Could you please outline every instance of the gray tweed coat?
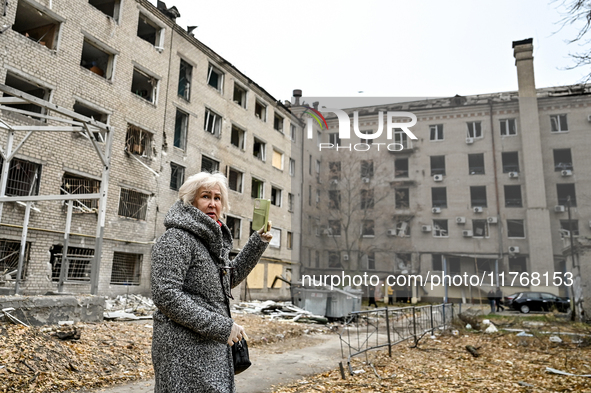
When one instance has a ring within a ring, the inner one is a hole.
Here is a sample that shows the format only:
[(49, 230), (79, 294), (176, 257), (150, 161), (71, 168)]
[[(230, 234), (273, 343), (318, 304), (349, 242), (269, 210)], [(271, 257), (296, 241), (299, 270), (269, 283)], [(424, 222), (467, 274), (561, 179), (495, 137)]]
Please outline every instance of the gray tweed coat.
[[(154, 314), (153, 328), (152, 357), (155, 374), (155, 393), (216, 392), (231, 393), (235, 391), (233, 367), (231, 348), (227, 343), (233, 323), (228, 313), (219, 273), (220, 267), (230, 265), (234, 267), (234, 285), (238, 285), (256, 265), (268, 243), (262, 241), (257, 232), (253, 234), (241, 252), (230, 262), (229, 255), (232, 245), (231, 232), (225, 224), (220, 226), (198, 209), (178, 201), (169, 210), (164, 223), (167, 229), (153, 247), (151, 280), (153, 300), (158, 309)], [(229, 274), (224, 277), (227, 292), (229, 287)]]

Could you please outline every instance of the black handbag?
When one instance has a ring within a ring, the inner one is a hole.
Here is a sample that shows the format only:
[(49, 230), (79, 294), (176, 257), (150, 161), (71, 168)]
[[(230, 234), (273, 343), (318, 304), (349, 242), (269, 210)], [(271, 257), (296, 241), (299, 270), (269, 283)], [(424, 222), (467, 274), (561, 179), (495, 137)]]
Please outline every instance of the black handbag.
[[(252, 364), (249, 358), (248, 346), (246, 341), (243, 337), (240, 341), (231, 346), (232, 352), (234, 371), (235, 375), (239, 374), (249, 368)], [(231, 289), (233, 276), (233, 267), (224, 267), (220, 269), (220, 279), (229, 315), (231, 318), (230, 304), (229, 299), (233, 297), (231, 293)], [(230, 289), (229, 295), (226, 291), (223, 278), (229, 271), (230, 275)]]

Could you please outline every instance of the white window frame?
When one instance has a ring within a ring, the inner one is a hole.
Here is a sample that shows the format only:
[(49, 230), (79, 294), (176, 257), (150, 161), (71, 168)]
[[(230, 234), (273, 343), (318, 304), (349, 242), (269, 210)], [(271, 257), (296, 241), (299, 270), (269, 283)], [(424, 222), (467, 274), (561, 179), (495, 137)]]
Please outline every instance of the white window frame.
[(274, 206), (278, 207), (282, 207), (282, 202), (283, 190), (280, 188), (272, 185), (271, 192), (271, 196), (272, 198), (273, 190), (275, 190), (276, 196), (276, 200), (279, 202), (274, 204), (272, 200), (271, 203)]
[(441, 220), (433, 220), (432, 226), (433, 230), (433, 237), (440, 238), (448, 238), (449, 236), (449, 225), (447, 230), (439, 228), (440, 227), (434, 223), (437, 221), (443, 221)]
[[(156, 29), (159, 29), (156, 34), (155, 44), (152, 46), (160, 52), (162, 52), (164, 48), (165, 36), (165, 26), (159, 22), (149, 17), (149, 13), (146, 11), (140, 10), (138, 17), (138, 24), (141, 17), (143, 16), (146, 22), (146, 23), (150, 25)], [(137, 35), (137, 30), (135, 35), (142, 40), (148, 42)]]
[[(444, 133), (443, 135), (444, 125), (442, 124), (435, 124), (429, 126), (430, 140), (431, 141), (443, 141), (444, 139)], [(435, 132), (435, 137), (433, 138), (431, 134), (433, 133), (431, 132)]]
[[(208, 70), (207, 78), (206, 81), (207, 85), (213, 88), (218, 91), (218, 92), (223, 93), (224, 78), (225, 75), (223, 71), (219, 68), (211, 63), (209, 63)], [(218, 82), (217, 87), (210, 84), (210, 80), (211, 76), (214, 72), (219, 75), (218, 76)]]
[[(204, 131), (219, 138), (221, 134), (222, 122), (222, 116), (218, 114), (209, 108), (205, 108), (204, 121)], [(210, 122), (213, 122), (212, 130), (207, 129), (210, 127)]]
[[(500, 135), (503, 136), (516, 136), (517, 134), (517, 123), (515, 118), (510, 118), (506, 119), (502, 119), (499, 121), (500, 131)], [(504, 125), (505, 130), (503, 133), (503, 126)], [(511, 126), (512, 124), (513, 128), (512, 130)]]
[[(554, 133), (564, 133), (569, 131), (568, 128), (568, 121), (567, 114), (562, 113), (564, 114), (556, 114), (550, 115), (551, 128), (551, 132)], [(562, 130), (561, 125), (561, 120), (560, 122), (561, 117), (564, 117), (564, 120), (566, 124), (566, 129)], [(556, 131), (552, 129), (555, 127), (553, 127), (554, 123), (556, 126)]]
[(291, 158), (289, 160), (289, 175), (292, 177), (296, 176), (295, 175), (295, 160)]
[[(248, 91), (245, 87), (238, 83), (238, 82), (234, 81), (234, 88), (232, 92), (232, 101), (237, 105), (243, 108), (247, 108), (247, 103)], [(242, 103), (237, 102), (234, 100), (234, 96), (236, 92), (237, 89), (242, 90), (241, 97)]]
[[(268, 112), (268, 106), (264, 102), (257, 98), (255, 102), (255, 117), (264, 122), (268, 121), (267, 120)], [(258, 115), (256, 111), (256, 108), (257, 104), (261, 106), (262, 108), (262, 112), (261, 116)]]
[[(231, 191), (239, 193), (243, 193), (244, 187), (244, 172), (241, 171), (233, 167), (228, 167), (228, 189)], [(232, 172), (232, 171), (237, 173), (240, 177), (240, 185), (239, 190), (234, 190), (230, 188), (230, 172)]]
[[(482, 139), (483, 137), (482, 122), (480, 121), (472, 121), (466, 123), (468, 128), (467, 133), (467, 138)], [(479, 129), (476, 128), (477, 124)]]
[[(254, 157), (264, 162), (266, 161), (266, 151), (267, 143), (261, 139), (256, 137), (254, 137), (253, 148), (252, 152)], [(254, 155), (254, 143), (258, 143), (257, 142), (261, 145), (261, 157), (256, 157), (258, 156)]]

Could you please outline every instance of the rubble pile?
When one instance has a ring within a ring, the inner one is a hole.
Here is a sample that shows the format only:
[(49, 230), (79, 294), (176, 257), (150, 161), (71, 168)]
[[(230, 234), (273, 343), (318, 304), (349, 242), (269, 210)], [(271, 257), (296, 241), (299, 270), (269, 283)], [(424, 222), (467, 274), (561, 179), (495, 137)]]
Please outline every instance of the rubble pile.
[(291, 302), (277, 302), (269, 300), (260, 302), (262, 301), (241, 302), (237, 303), (232, 306), (232, 314), (252, 314), (268, 316), (271, 320), (276, 319), (286, 319), (293, 322), (308, 323), (315, 323), (324, 324), (328, 323), (328, 319), (323, 316), (315, 315), (308, 311), (293, 305)]
[(113, 299), (106, 299), (105, 306), (104, 319), (121, 321), (126, 320), (151, 319), (156, 307), (151, 299), (138, 294), (129, 294), (125, 295), (120, 295)]

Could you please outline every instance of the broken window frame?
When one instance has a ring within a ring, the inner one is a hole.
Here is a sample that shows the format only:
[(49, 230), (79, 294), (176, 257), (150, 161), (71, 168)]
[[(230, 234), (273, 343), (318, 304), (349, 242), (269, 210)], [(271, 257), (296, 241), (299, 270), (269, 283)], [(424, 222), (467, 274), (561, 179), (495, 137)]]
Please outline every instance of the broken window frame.
[(282, 206), (282, 189), (278, 188), (279, 187), (272, 186), (271, 189), (271, 196), (270, 201), (271, 199), (271, 204), (275, 206), (280, 207)]
[[(65, 20), (52, 11), (32, 1), (24, 1), (22, 0), (17, 2), (15, 21), (12, 25), (12, 29), (16, 32), (44, 47), (57, 52), (60, 40), (61, 27)], [(30, 28), (22, 25), (27, 25), (36, 24), (36, 27)], [(27, 14), (25, 22), (23, 24), (23, 13)], [(31, 14), (37, 19), (33, 21), (31, 19)], [(26, 11), (21, 7), (27, 7)]]
[(264, 162), (266, 161), (266, 142), (256, 137), (254, 137), (253, 150), (253, 156), (260, 160)]
[(579, 220), (577, 219), (573, 219), (569, 220), (568, 219), (564, 220), (559, 220), (560, 227), (560, 231), (559, 231), (561, 239), (562, 238), (569, 238), (571, 234), (571, 230), (572, 232), (572, 236), (575, 237), (579, 237)]
[(232, 123), (231, 130), (231, 145), (236, 147), (244, 151), (245, 149), (246, 131), (243, 129), (233, 124)]
[(566, 148), (564, 149), (553, 149), (554, 166), (554, 170), (556, 171), (569, 170), (573, 170), (574, 168), (573, 166), (572, 153), (570, 148)]
[(127, 285), (140, 286), (141, 280), (143, 254), (127, 253), (114, 251), (111, 272), (110, 285)]
[[(109, 124), (110, 118), (110, 114), (99, 109), (95, 109), (93, 104), (92, 107), (88, 105), (83, 102), (76, 100), (72, 110), (77, 113), (103, 123)], [(106, 138), (105, 130), (103, 130), (90, 126), (91, 131), (93, 131), (94, 137), (97, 142), (104, 143)], [(88, 135), (84, 132), (80, 132), (81, 135), (88, 138)], [(96, 129), (96, 132), (93, 130)]]
[(446, 187), (432, 187), (431, 189), (432, 203), (432, 207), (447, 208), (447, 194)]
[(448, 224), (448, 220), (446, 219), (439, 219), (435, 220), (434, 218), (433, 223), (433, 230), (432, 228), (433, 233), (433, 237), (445, 238), (449, 237)]
[[(87, 177), (67, 172), (64, 172), (62, 179), (62, 183), (60, 187), (60, 195), (71, 194), (75, 195), (78, 194), (88, 194), (99, 193), (101, 181), (100, 180)], [(73, 213), (97, 213), (99, 206), (99, 199), (81, 199), (73, 201)]]
[(501, 119), (499, 120), (500, 128), (500, 135), (503, 136), (513, 136), (517, 135), (516, 123), (516, 119), (514, 118), (510, 118), (508, 119)]
[[(163, 49), (164, 43), (164, 38), (165, 28), (142, 12), (139, 12), (138, 21), (138, 28), (136, 32), (136, 36), (141, 39), (151, 44), (155, 48), (160, 51), (164, 50)], [(154, 34), (154, 42), (147, 38), (147, 33), (140, 37), (140, 30), (142, 27), (142, 22), (154, 29), (153, 36)]]
[(264, 181), (255, 177), (252, 177), (251, 182), (251, 197), (254, 198), (264, 198), (264, 191), (265, 185)]
[(556, 185), (557, 193), (558, 205), (562, 205), (567, 206), (568, 204), (568, 197), (570, 196), (571, 207), (576, 207), (577, 205), (576, 192), (576, 188), (575, 183), (561, 183)]
[(409, 224), (408, 220), (401, 219), (401, 220), (396, 221), (395, 225), (396, 235), (396, 236), (401, 237), (410, 237), (411, 233), (411, 227)]
[(430, 136), (430, 141), (443, 141), (444, 139), (443, 124), (434, 124), (436, 125), (431, 125), (429, 126)]
[(519, 166), (519, 152), (502, 152), (502, 161), (503, 173), (518, 172), (520, 171)]
[(170, 161), (171, 172), (170, 183), (170, 190), (178, 191), (184, 182), (185, 171), (185, 167), (180, 165)]
[(141, 157), (147, 158), (151, 158), (151, 148), (153, 137), (152, 133), (140, 127), (130, 123), (128, 123), (126, 135), (125, 147), (124, 151)]
[[(16, 279), (21, 246), (21, 241), (18, 241), (4, 238), (0, 238), (0, 281), (12, 281)], [(25, 251), (25, 257), (24, 257), (20, 280), (24, 280), (27, 275), (29, 265), (31, 245), (31, 242), (26, 242)]]
[[(94, 74), (105, 79), (105, 80), (112, 81), (114, 73), (116, 55), (113, 50), (109, 48), (95, 39), (87, 36), (84, 36), (83, 45), (81, 53), (81, 57), (80, 66)], [(100, 64), (95, 64), (96, 60), (85, 59), (85, 51), (87, 52), (90, 50), (95, 52), (99, 52), (106, 57), (106, 63), (104, 59), (102, 59)], [(91, 61), (91, 64), (85, 64), (86, 61)]]
[(525, 227), (525, 221), (522, 219), (507, 219), (507, 238), (515, 238), (522, 239), (526, 238)]
[(255, 102), (255, 111), (254, 113), (257, 118), (264, 122), (266, 122), (267, 112), (267, 105), (260, 101), (260, 100), (256, 99)]
[(550, 115), (551, 131), (553, 133), (559, 133), (568, 132), (567, 114), (552, 114), (554, 115)]
[(430, 156), (430, 164), (431, 176), (438, 175), (446, 175), (445, 155), (439, 155), (437, 156)]
[(225, 224), (227, 225), (230, 230), (233, 239), (240, 239), (241, 235), (241, 229), (242, 219), (238, 217), (229, 215), (227, 215)]
[[(7, 71), (4, 83), (5, 85), (16, 89), (46, 101), (50, 101), (52, 94), (52, 89), (35, 82), (30, 79), (10, 71)], [(30, 103), (26, 103), (22, 104), (4, 104), (5, 106), (15, 108), (20, 110), (38, 113), (44, 115), (47, 113), (46, 108)], [(34, 117), (30, 117), (34, 119), (45, 122), (45, 119)], [(10, 97), (9, 94), (4, 93), (2, 97)]]
[[(136, 67), (133, 67), (133, 72), (131, 88), (133, 95), (142, 99), (150, 103), (155, 105), (157, 101), (158, 89), (159, 83), (159, 79)], [(150, 89), (142, 89), (140, 88), (148, 85), (152, 85)], [(145, 80), (139, 80), (140, 78)]]
[[(489, 231), (489, 225), (487, 220), (485, 219), (473, 219), (472, 222), (472, 237), (479, 238), (487, 238), (490, 236)], [(482, 234), (479, 234), (478, 231), (480, 229), (482, 230)]]
[(147, 215), (147, 211), (150, 194), (132, 189), (121, 187), (120, 189), (118, 213), (118, 216), (139, 221), (146, 221)]
[(273, 128), (277, 131), (283, 134), (284, 132), (284, 117), (278, 114), (279, 113), (274, 113), (274, 117)]
[[(224, 77), (224, 73), (217, 67), (210, 63), (208, 67), (208, 71), (206, 83), (208, 85), (221, 93), (223, 92)], [(216, 78), (213, 78), (215, 74)]]
[(234, 82), (233, 98), (233, 102), (243, 108), (247, 108), (247, 89), (240, 85), (236, 82)]
[(212, 173), (218, 172), (220, 167), (220, 162), (217, 160), (213, 158), (209, 157), (205, 155), (202, 155), (201, 164), (201, 171)]
[(184, 112), (177, 108), (176, 111), (173, 142), (173, 146), (183, 151), (186, 151), (189, 120), (189, 114)]
[[(91, 263), (94, 257), (95, 248), (90, 248), (69, 246), (67, 259), (68, 263), (68, 270), (65, 276), (67, 282), (90, 282), (91, 267)], [(51, 279), (54, 282), (59, 282), (61, 270), (63, 265), (63, 246), (59, 244), (57, 245), (53, 245), (50, 249), (50, 262), (52, 270)]]
[(504, 185), (504, 191), (505, 207), (509, 208), (518, 207), (518, 208), (523, 207), (523, 203), (521, 189), (521, 185)]
[(187, 101), (190, 101), (191, 86), (192, 80), (193, 65), (183, 59), (180, 59), (179, 68), (179, 73), (177, 93), (179, 97), (180, 97)]
[[(42, 165), (38, 163), (14, 157), (11, 159), (9, 168), (8, 177), (5, 190), (5, 196), (34, 196), (39, 195), (40, 184), (40, 180), (42, 172)], [(1, 156), (0, 159), (0, 168), (2, 168), (4, 160)], [(0, 171), (0, 182), (3, 174)]]
[(374, 208), (375, 201), (374, 194), (374, 190), (372, 189), (364, 189), (360, 190), (360, 208), (361, 210), (372, 209)]
[(328, 226), (327, 228), (329, 232), (330, 236), (336, 237), (340, 237), (341, 236), (342, 228), (342, 223), (340, 219), (337, 219), (333, 220), (328, 220)]
[(362, 220), (361, 223), (361, 236), (365, 238), (366, 237), (375, 237), (375, 221), (373, 220)]
[(243, 191), (244, 177), (244, 173), (236, 169), (229, 167), (228, 172), (228, 188), (233, 191), (240, 193), (244, 192)]
[(487, 195), (486, 186), (470, 186), (470, 197), (471, 207), (487, 207)]
[(395, 191), (395, 208), (400, 209), (409, 209), (410, 207), (410, 189), (408, 188), (396, 188)]
[(396, 158), (394, 164), (395, 173), (394, 177), (397, 178), (408, 178), (409, 176), (409, 158), (407, 157), (404, 157), (400, 158)]
[(221, 136), (222, 116), (208, 108), (205, 108), (204, 121), (204, 131), (219, 138)]
[[(107, 16), (111, 18), (118, 23), (120, 18), (121, 10), (121, 0), (102, 1), (89, 0), (89, 4)], [(112, 15), (106, 11), (104, 4), (113, 4)], [(96, 3), (93, 5), (93, 1)]]
[(340, 190), (329, 190), (328, 193), (328, 208), (331, 209), (338, 210), (340, 209), (341, 199)]
[(483, 138), (483, 134), (482, 125), (481, 121), (472, 121), (466, 123), (467, 125), (467, 138), (471, 138), (478, 139)]

